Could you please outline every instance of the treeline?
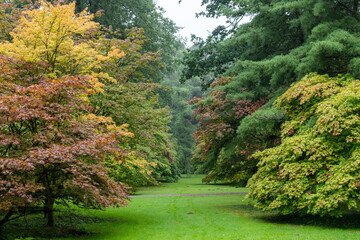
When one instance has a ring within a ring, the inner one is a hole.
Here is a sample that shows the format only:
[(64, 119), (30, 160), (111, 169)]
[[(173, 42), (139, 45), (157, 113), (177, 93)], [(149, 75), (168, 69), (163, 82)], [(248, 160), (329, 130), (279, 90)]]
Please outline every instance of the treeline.
[[(0, 2), (0, 196), (1, 226), (10, 221), (23, 217), (41, 207), (49, 227), (55, 224), (54, 205), (75, 206), (94, 209), (127, 205), (130, 193), (140, 186), (155, 185), (160, 181), (176, 181), (182, 172), (190, 172), (189, 159), (191, 150), (191, 136), (179, 136), (169, 129), (173, 126), (184, 130), (183, 124), (195, 125), (190, 120), (189, 107), (183, 106), (180, 101), (181, 87), (176, 84), (179, 75), (170, 74), (178, 64), (177, 57), (184, 47), (176, 35), (177, 29), (174, 23), (164, 17), (151, 0), (137, 1), (33, 1), (14, 0)], [(179, 89), (172, 91), (159, 83)], [(175, 110), (178, 114), (173, 119), (170, 112)], [(188, 97), (198, 96), (195, 90)]]
[[(184, 59), (185, 69), (183, 73), (183, 80), (196, 76), (201, 77), (203, 86), (212, 88), (211, 94), (205, 98), (196, 98), (192, 100), (196, 108), (195, 113), (201, 123), (195, 134), (197, 139), (195, 152), (192, 159), (197, 166), (198, 171), (208, 173), (204, 181), (223, 181), (243, 186), (247, 185), (250, 189), (250, 196), (262, 210), (278, 211), (284, 214), (295, 213), (325, 214), (340, 215), (349, 210), (359, 209), (359, 128), (359, 100), (358, 81), (360, 65), (359, 14), (359, 1), (316, 1), (312, 0), (290, 1), (263, 1), (203, 0), (206, 11), (200, 14), (212, 17), (227, 16), (229, 27), (219, 26), (207, 40), (195, 39), (195, 48), (187, 52)], [(239, 24), (244, 17), (250, 18), (250, 22)]]

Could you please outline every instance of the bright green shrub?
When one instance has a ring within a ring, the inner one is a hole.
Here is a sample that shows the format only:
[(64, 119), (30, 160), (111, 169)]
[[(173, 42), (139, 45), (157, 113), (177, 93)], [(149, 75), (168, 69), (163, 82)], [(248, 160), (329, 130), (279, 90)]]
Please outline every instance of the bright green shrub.
[(293, 213), (322, 215), (327, 214), (338, 216), (350, 210), (359, 210), (360, 202), (360, 81), (346, 76), (340, 76), (332, 78), (325, 75), (310, 74), (294, 85), (276, 101), (275, 106), (286, 112), (291, 119), (282, 125), (282, 142), (279, 146), (256, 153), (253, 157), (259, 161), (257, 173), (249, 181), (248, 186), (250, 190), (249, 196), (256, 201), (256, 206), (265, 211), (278, 211), (282, 214), (289, 214)]

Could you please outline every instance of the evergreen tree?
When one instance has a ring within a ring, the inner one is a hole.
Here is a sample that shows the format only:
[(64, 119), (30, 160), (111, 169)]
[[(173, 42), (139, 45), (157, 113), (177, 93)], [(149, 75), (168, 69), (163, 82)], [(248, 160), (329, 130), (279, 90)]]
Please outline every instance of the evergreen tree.
[[(208, 172), (212, 171), (207, 180), (226, 179), (231, 182), (246, 182), (250, 175), (256, 171), (256, 160), (249, 158), (243, 158), (241, 153), (245, 151), (250, 155), (257, 150), (261, 150), (279, 143), (280, 135), (279, 126), (286, 118), (286, 114), (280, 111), (272, 109), (272, 102), (294, 83), (310, 72), (316, 72), (333, 76), (343, 73), (351, 73), (355, 78), (359, 76), (360, 41), (357, 37), (360, 31), (358, 1), (317, 1), (313, 0), (289, 1), (234, 1), (204, 0), (203, 4), (207, 6), (207, 12), (202, 14), (209, 16), (226, 16), (233, 25), (231, 29), (220, 27), (206, 41), (198, 40), (194, 49), (187, 53), (184, 60), (185, 68), (183, 80), (194, 76), (200, 76), (205, 86), (215, 85), (214, 93), (205, 100), (195, 101), (199, 109), (197, 112), (203, 121), (203, 127), (198, 129), (198, 136), (204, 135), (210, 129), (204, 127), (209, 123), (213, 123), (221, 129), (219, 135), (215, 132), (198, 142), (194, 160), (203, 162), (202, 167)], [(271, 101), (260, 109), (262, 113), (236, 118), (236, 111), (239, 101), (251, 101), (255, 107), (261, 101)], [(252, 126), (259, 122), (258, 127), (268, 132), (256, 132), (244, 131), (247, 126)], [(245, 16), (252, 16), (251, 22), (237, 26), (238, 20)], [(228, 81), (220, 84), (214, 80), (224, 75), (227, 76)], [(219, 117), (216, 121), (208, 115), (214, 111)], [(227, 107), (210, 108), (217, 105), (221, 100)], [(255, 166), (249, 173), (248, 166)], [(244, 146), (243, 138), (249, 140)], [(244, 172), (241, 177), (235, 177)], [(268, 136), (264, 140), (262, 136)], [(213, 142), (218, 144), (209, 144)]]

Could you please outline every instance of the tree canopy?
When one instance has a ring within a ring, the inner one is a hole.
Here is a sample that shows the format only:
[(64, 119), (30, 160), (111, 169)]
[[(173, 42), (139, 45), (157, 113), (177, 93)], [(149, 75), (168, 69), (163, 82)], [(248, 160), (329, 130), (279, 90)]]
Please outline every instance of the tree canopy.
[[(112, 206), (123, 206), (127, 204), (129, 190), (133, 187), (149, 184), (156, 184), (158, 180), (176, 180), (179, 175), (175, 158), (176, 154), (170, 143), (167, 125), (170, 121), (168, 109), (159, 107), (157, 91), (161, 86), (152, 82), (145, 73), (153, 71), (160, 62), (160, 52), (147, 52), (142, 50), (146, 41), (141, 28), (129, 29), (122, 38), (117, 37), (119, 32), (103, 27), (93, 20), (95, 16), (86, 11), (75, 13), (75, 3), (65, 4), (59, 2), (51, 3), (44, 0), (33, 4), (1, 4), (1, 12), (8, 18), (13, 20), (2, 37), (0, 45), (1, 70), (0, 81), (0, 111), (1, 211), (5, 214), (0, 224), (24, 215), (28, 208), (42, 204), (48, 225), (54, 226), (54, 204), (72, 204), (88, 208), (102, 208)], [(20, 15), (20, 9), (25, 10)]]
[[(279, 144), (281, 138), (279, 126), (288, 118), (286, 112), (275, 109), (272, 105), (275, 99), (287, 90), (291, 84), (298, 81), (311, 71), (333, 76), (349, 73), (355, 77), (359, 76), (359, 40), (356, 36), (359, 32), (358, 1), (314, 1), (310, 0), (296, 1), (202, 1), (207, 10), (203, 14), (210, 16), (227, 16), (232, 28), (218, 27), (207, 40), (195, 40), (193, 49), (187, 52), (184, 59), (185, 69), (183, 75), (183, 80), (196, 76), (202, 77), (203, 86), (215, 88), (207, 98), (193, 101), (198, 108), (195, 113), (199, 116), (202, 123), (196, 134), (198, 141), (193, 160), (201, 166), (200, 170), (210, 174), (205, 180), (223, 180), (243, 184), (256, 170), (257, 159), (243, 157), (245, 152), (248, 156), (257, 151)], [(238, 25), (238, 20), (245, 16), (251, 16), (250, 22)], [(238, 118), (237, 113), (248, 111), (254, 109)], [(212, 136), (207, 134), (213, 130)]]
[(176, 67), (176, 52), (182, 47), (182, 43), (177, 39), (176, 34), (178, 29), (173, 21), (163, 16), (162, 10), (158, 8), (152, 0), (141, 0), (137, 1), (127, 0), (118, 1), (114, 0), (76, 0), (76, 5), (77, 11), (81, 11), (86, 8), (92, 13), (100, 11), (104, 13), (95, 20), (107, 27), (110, 27), (114, 30), (119, 29), (122, 37), (126, 37), (126, 29), (137, 28), (143, 28), (146, 38), (152, 40), (145, 42), (143, 50), (145, 52), (161, 52), (161, 57), (164, 68), (158, 68), (157, 73), (162, 72), (168, 72), (174, 70)]
[(309, 214), (325, 214), (340, 215), (350, 210), (359, 210), (359, 135), (358, 129), (359, 119), (359, 81), (348, 76), (330, 77), (326, 75), (318, 75), (312, 74), (305, 77), (293, 86), (275, 102), (275, 106), (288, 114), (290, 119), (282, 125), (282, 141), (280, 145), (255, 154), (253, 157), (259, 160), (259, 171), (249, 180), (250, 196), (256, 200), (256, 206), (264, 210), (271, 211), (278, 210), (284, 214), (296, 213)]

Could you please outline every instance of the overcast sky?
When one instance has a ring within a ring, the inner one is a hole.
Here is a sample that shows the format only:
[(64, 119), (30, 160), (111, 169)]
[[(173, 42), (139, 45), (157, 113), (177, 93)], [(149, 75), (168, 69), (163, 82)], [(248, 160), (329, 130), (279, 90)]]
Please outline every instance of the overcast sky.
[(171, 19), (175, 22), (178, 27), (184, 27), (180, 30), (180, 34), (185, 37), (190, 41), (192, 33), (200, 37), (205, 38), (219, 25), (224, 25), (226, 20), (225, 18), (215, 19), (202, 17), (196, 18), (194, 14), (200, 12), (206, 8), (201, 7), (202, 0), (183, 0), (179, 5), (178, 0), (157, 0), (157, 5), (158, 5), (164, 8), (166, 12), (164, 16)]

